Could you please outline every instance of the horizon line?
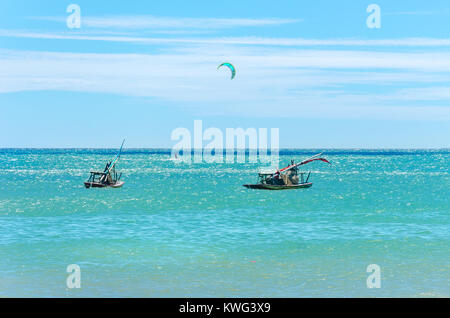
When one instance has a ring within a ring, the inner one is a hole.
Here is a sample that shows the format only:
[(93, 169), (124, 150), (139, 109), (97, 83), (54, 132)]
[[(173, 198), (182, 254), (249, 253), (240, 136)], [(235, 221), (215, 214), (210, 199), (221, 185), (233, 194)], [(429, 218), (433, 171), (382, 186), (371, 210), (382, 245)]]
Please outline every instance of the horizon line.
[[(398, 147), (400, 148), (385, 147), (375, 148), (349, 147), (345, 147), (331, 148), (323, 147), (311, 148), (279, 147), (278, 149), (279, 151), (284, 150), (353, 150), (357, 151), (378, 150), (443, 150), (450, 151), (450, 147), (435, 147), (425, 148), (421, 147), (413, 148), (406, 148)], [(0, 151), (3, 150), (12, 150), (10, 149), (19, 150), (108, 150), (119, 149), (116, 147), (0, 147)], [(167, 150), (172, 151), (172, 147), (131, 147), (125, 148), (125, 147), (121, 150)], [(257, 150), (259, 149), (247, 148), (223, 148), (224, 151), (229, 150)], [(205, 150), (205, 148), (191, 148), (191, 151), (200, 150)], [(270, 151), (270, 147), (266, 150)]]

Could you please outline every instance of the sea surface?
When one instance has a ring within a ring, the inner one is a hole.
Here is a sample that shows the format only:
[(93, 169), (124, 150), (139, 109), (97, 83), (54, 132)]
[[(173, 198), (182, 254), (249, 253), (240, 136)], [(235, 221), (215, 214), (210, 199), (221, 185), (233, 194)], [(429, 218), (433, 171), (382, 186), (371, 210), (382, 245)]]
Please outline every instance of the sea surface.
[[(260, 163), (182, 163), (171, 159), (168, 150), (126, 149), (117, 165), (125, 185), (119, 189), (85, 189), (83, 185), (91, 170), (102, 170), (105, 164), (114, 157), (116, 149), (0, 149), (0, 297), (344, 297), (450, 297), (450, 150), (321, 150), (332, 163), (315, 162), (303, 167), (311, 172), (312, 189), (281, 191), (248, 190), (242, 184), (255, 182)], [(280, 167), (287, 165), (291, 159), (303, 160), (317, 150), (281, 150)], [(75, 263), (81, 268), (81, 288), (68, 289), (66, 268)], [(380, 266), (381, 288), (367, 288), (367, 267), (371, 264)]]

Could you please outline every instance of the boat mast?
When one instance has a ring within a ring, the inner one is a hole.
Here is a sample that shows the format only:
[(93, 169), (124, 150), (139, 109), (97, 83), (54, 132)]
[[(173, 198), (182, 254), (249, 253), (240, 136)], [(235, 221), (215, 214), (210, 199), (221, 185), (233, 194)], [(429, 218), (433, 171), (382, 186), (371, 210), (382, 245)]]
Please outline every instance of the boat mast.
[(296, 164), (290, 165), (284, 168), (277, 171), (273, 174), (273, 176), (277, 176), (283, 172), (285, 172), (292, 169), (304, 164), (308, 163), (312, 161), (319, 160), (329, 163), (326, 159), (322, 158), (316, 158), (323, 154), (321, 153), (320, 153), (311, 157)]
[(105, 174), (107, 175), (115, 165), (119, 159), (120, 157), (121, 152), (124, 144), (125, 138), (122, 143), (118, 153), (109, 166), (107, 170), (106, 172), (105, 170)]

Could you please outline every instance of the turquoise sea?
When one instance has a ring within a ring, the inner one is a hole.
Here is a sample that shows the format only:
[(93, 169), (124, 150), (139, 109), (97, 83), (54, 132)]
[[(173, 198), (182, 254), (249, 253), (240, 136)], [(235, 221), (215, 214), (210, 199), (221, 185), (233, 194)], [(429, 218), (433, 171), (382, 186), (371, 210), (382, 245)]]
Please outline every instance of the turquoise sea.
[[(315, 162), (304, 167), (312, 170), (311, 181), (315, 184), (310, 189), (279, 191), (247, 190), (242, 184), (255, 182), (259, 165), (252, 163), (194, 164), (176, 163), (165, 150), (126, 149), (117, 167), (125, 184), (121, 189), (85, 189), (83, 185), (90, 170), (101, 170), (117, 150), (75, 149), (2, 149), (0, 155), (0, 297), (85, 297), (364, 297), (450, 297), (450, 150), (324, 150), (324, 156), (334, 164)], [(69, 289), (66, 285), (68, 264), (78, 264), (81, 269), (81, 289)], [(291, 159), (303, 160), (316, 150), (282, 150), (280, 158), (280, 167), (287, 165)], [(366, 288), (368, 264), (378, 264), (381, 270), (381, 288)]]

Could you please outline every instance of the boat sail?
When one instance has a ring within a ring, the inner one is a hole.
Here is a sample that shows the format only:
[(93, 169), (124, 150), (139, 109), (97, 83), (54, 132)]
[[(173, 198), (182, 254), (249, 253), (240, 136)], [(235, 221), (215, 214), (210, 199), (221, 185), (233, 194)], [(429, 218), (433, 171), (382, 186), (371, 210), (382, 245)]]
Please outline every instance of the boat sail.
[(305, 164), (309, 163), (313, 161), (322, 161), (331, 164), (327, 159), (318, 157), (323, 153), (319, 153), (303, 161), (296, 163), (292, 160), (290, 165), (286, 167), (275, 172), (267, 173), (258, 173), (258, 183), (254, 184), (244, 184), (243, 186), (247, 188), (254, 189), (280, 190), (289, 189), (308, 188), (312, 186), (312, 182), (308, 182), (311, 172), (308, 172), (305, 179), (306, 172), (299, 172), (298, 167)]

